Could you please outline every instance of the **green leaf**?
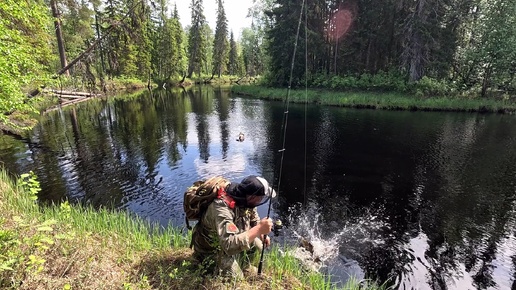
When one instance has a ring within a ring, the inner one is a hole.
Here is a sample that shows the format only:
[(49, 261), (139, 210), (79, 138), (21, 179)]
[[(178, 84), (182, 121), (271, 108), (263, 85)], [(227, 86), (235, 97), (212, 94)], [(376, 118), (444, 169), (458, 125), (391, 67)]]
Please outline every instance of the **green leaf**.
[(49, 226), (57, 224), (57, 221), (54, 219), (50, 219), (45, 221), (40, 225), (45, 226)]
[(4, 264), (0, 264), (0, 272), (3, 271), (7, 271), (5, 270), (11, 271), (15, 270), (13, 268), (8, 266)]
[(37, 231), (41, 232), (45, 231), (43, 232), (52, 232), (53, 230), (53, 228), (49, 226), (41, 226), (37, 228)]
[(45, 243), (50, 245), (54, 244), (54, 242), (51, 238), (47, 237), (42, 237), (41, 239), (40, 237), (40, 242)]

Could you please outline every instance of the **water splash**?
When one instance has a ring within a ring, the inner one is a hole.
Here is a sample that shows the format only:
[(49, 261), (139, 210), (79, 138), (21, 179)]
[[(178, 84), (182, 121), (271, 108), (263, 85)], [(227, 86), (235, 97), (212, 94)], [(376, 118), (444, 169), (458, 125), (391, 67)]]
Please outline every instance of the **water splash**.
[(364, 278), (364, 273), (359, 265), (362, 253), (369, 248), (381, 246), (384, 242), (381, 236), (382, 229), (389, 226), (384, 222), (380, 221), (377, 217), (378, 215), (365, 210), (360, 216), (347, 217), (342, 213), (328, 217), (323, 217), (320, 207), (313, 205), (305, 207), (295, 206), (290, 209), (284, 233), (288, 244), (294, 247), (293, 255), (302, 262), (305, 267), (312, 270), (331, 274), (333, 282), (345, 283), (351, 276), (360, 280)]
[(337, 257), (339, 253), (339, 241), (343, 233), (338, 233), (330, 236), (324, 235), (320, 228), (321, 220), (319, 212), (314, 212), (314, 208), (309, 208), (308, 210), (295, 217), (291, 213), (289, 220), (291, 235), (299, 244), (295, 249), (294, 255), (315, 270), (319, 270), (323, 266), (325, 262), (333, 259)]

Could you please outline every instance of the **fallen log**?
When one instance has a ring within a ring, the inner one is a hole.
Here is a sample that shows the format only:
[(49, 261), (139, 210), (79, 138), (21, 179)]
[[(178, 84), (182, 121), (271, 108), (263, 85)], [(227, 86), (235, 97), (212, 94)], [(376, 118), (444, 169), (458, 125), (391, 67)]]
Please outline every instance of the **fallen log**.
[(58, 95), (59, 98), (77, 99), (81, 99), (90, 97), (90, 96), (74, 95)]
[(62, 107), (68, 105), (76, 104), (84, 101), (88, 100), (88, 98), (83, 98), (85, 99), (75, 100), (67, 101), (62, 103), (61, 106)]
[(248, 74), (247, 74), (243, 76), (236, 81), (235, 82), (235, 83), (240, 84), (240, 81), (248, 76)]
[(99, 96), (99, 94), (95, 94), (87, 92), (76, 92), (72, 91), (54, 90), (48, 90), (51, 92), (55, 94), (61, 95), (78, 96), (84, 96), (88, 97), (93, 96)]
[(89, 100), (91, 98), (83, 98), (81, 99), (76, 99), (72, 100), (64, 101), (58, 105), (52, 106), (45, 110), (45, 113), (57, 110), (67, 106), (70, 105), (78, 104), (78, 103)]

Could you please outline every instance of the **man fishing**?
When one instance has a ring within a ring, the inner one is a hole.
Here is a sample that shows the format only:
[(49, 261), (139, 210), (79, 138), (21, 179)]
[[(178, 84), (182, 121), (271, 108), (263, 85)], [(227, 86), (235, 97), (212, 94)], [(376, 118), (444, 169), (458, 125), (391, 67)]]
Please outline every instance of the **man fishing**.
[(245, 178), (239, 183), (231, 183), (225, 188), (219, 189), (217, 197), (207, 208), (193, 229), (192, 238), (192, 244), (194, 251), (194, 257), (209, 269), (214, 270), (215, 274), (226, 276), (243, 278), (243, 268), (245, 271), (254, 272), (255, 267), (251, 265), (251, 254), (260, 252), (264, 246), (270, 246), (270, 238), (266, 235), (271, 232), (273, 224), (271, 218), (264, 218), (260, 220), (256, 207), (265, 203), (276, 196), (276, 192), (272, 189), (264, 178), (251, 175)]

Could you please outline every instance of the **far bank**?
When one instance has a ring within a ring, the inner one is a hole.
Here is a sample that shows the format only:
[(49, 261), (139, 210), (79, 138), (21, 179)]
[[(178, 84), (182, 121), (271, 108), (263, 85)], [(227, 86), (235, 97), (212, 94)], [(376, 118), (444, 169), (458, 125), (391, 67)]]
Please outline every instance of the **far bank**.
[(241, 85), (232, 87), (231, 91), (236, 94), (264, 99), (302, 103), (346, 107), (368, 109), (399, 110), (424, 111), (445, 111), (468, 112), (495, 113), (514, 114), (516, 111), (516, 100), (513, 98), (502, 98), (458, 97), (421, 97), (413, 95), (390, 92), (338, 91), (319, 89), (291, 89), (290, 91), (286, 88), (274, 88), (256, 85)]

